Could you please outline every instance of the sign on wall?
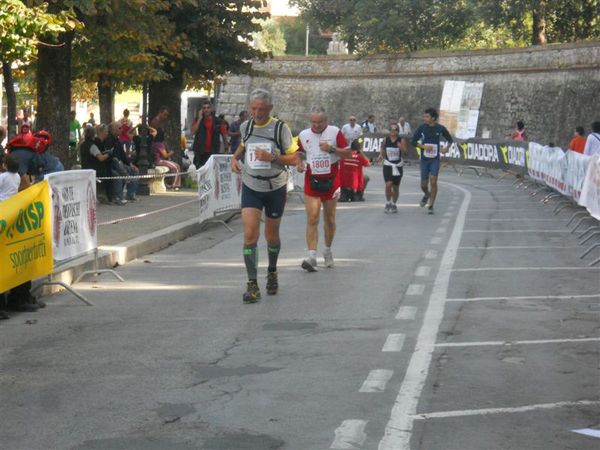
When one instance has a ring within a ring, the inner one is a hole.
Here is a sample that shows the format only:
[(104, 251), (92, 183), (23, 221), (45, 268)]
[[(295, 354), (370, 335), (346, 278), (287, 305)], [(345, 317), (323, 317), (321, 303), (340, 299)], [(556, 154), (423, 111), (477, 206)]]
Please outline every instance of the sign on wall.
[(440, 115), (439, 122), (447, 128), (453, 136), (462, 139), (475, 138), (477, 131), (477, 127), (484, 83), (480, 82), (469, 82), (453, 80), (445, 80), (442, 96), (440, 103)]

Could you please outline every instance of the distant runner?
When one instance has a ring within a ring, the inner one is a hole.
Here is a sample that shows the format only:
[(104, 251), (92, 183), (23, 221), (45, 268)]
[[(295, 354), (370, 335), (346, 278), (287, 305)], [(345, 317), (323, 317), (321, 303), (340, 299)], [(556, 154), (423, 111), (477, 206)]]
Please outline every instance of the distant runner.
[[(437, 123), (438, 113), (436, 109), (429, 108), (424, 111), (423, 119), (424, 123), (418, 127), (414, 134), (411, 142), (416, 147), (421, 149), (421, 158), (420, 162), (421, 176), (421, 189), (425, 192), (419, 206), (423, 207), (428, 203), (428, 214), (434, 214), (434, 205), (437, 193), (437, 178), (439, 173), (440, 163), (440, 152), (444, 154), (448, 152), (453, 140), (447, 129), (443, 126)], [(441, 136), (445, 139), (447, 143), (445, 147), (440, 149)]]
[(403, 174), (403, 161), (402, 157), (406, 150), (403, 140), (399, 135), (399, 126), (393, 123), (390, 127), (389, 135), (381, 145), (380, 150), (379, 162), (383, 162), (383, 176), (385, 183), (385, 192), (386, 204), (384, 210), (385, 213), (397, 213), (397, 202), (399, 194), (399, 187)]

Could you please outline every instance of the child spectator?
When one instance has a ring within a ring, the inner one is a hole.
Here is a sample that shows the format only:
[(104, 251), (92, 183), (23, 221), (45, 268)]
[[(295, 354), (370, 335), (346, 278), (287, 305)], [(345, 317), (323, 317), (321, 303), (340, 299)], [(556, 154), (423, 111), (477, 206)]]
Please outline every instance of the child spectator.
[(576, 126), (574, 136), (570, 141), (568, 149), (579, 153), (583, 154), (585, 146), (586, 140), (584, 128), (581, 126)]

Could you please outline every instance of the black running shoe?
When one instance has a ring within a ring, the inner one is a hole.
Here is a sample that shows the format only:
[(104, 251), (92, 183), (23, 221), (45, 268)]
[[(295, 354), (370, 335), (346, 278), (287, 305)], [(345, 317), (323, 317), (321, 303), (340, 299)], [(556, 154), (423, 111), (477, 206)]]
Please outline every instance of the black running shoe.
[(274, 295), (277, 293), (278, 289), (278, 276), (276, 271), (274, 272), (268, 272), (267, 277), (266, 290), (268, 295)]
[(301, 266), (303, 269), (309, 272), (317, 272), (317, 263), (316, 258), (310, 258), (310, 257), (303, 260)]
[(427, 203), (428, 199), (428, 195), (424, 195), (420, 202), (420, 207), (424, 207)]
[(247, 289), (243, 296), (243, 303), (255, 303), (259, 301), (261, 297), (260, 291), (256, 280), (249, 280), (247, 283)]
[(428, 213), (429, 215), (433, 215), (434, 213), (434, 211), (433, 206), (429, 206), (428, 209)]

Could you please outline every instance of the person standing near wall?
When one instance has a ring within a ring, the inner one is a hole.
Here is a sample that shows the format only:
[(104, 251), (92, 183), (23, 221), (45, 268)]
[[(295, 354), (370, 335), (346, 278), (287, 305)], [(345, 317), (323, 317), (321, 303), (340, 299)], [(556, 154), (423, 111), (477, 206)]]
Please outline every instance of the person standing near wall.
[(233, 154), (237, 149), (241, 141), (241, 135), (240, 128), (241, 124), (246, 121), (248, 117), (248, 113), (244, 110), (239, 113), (239, 119), (231, 123), (231, 124), (228, 130), (228, 135), (230, 139), (230, 146), (229, 153)]
[(526, 141), (527, 137), (525, 133), (525, 127), (524, 122), (518, 120), (516, 124), (516, 128), (513, 132), (510, 137), (513, 141)]
[(398, 124), (398, 132), (399, 136), (408, 138), (410, 137), (412, 133), (412, 129), (411, 128), (410, 123), (405, 120), (405, 117), (401, 116), (399, 119)]
[(356, 124), (356, 117), (353, 115), (349, 117), (349, 122), (342, 127), (341, 131), (345, 138), (349, 146), (354, 140), (355, 140), (362, 136), (363, 132), (361, 127)]
[(227, 126), (220, 118), (215, 115), (213, 104), (209, 101), (205, 101), (202, 105), (198, 117), (192, 122), (191, 130), (194, 135), (194, 140), (192, 149), (194, 152), (194, 160), (193, 162), (197, 169), (203, 166), (208, 160), (212, 154), (219, 154), (221, 146), (221, 137), (223, 141), (224, 148), (227, 148)]
[(306, 154), (306, 164), (302, 163), (297, 168), (299, 172), (305, 172), (304, 192), (305, 196), (305, 208), (307, 216), (306, 239), (308, 250), (308, 257), (302, 261), (301, 267), (308, 272), (317, 272), (317, 260), (318, 226), (321, 206), (323, 210), (325, 248), (323, 253), (325, 267), (333, 267), (334, 263), (331, 247), (336, 230), (336, 207), (340, 192), (339, 159), (353, 156), (346, 139), (338, 127), (329, 124), (325, 110), (319, 106), (314, 106), (310, 115), (311, 127), (300, 132), (298, 139), (299, 150)]
[(596, 121), (592, 123), (592, 132), (588, 135), (585, 146), (584, 150), (584, 154), (591, 156), (595, 154), (600, 154), (600, 121)]
[[(248, 277), (247, 287), (242, 298), (244, 303), (255, 303), (262, 297), (257, 283), (258, 261), (257, 243), (259, 238), (262, 211), (265, 210), (264, 229), (268, 252), (268, 268), (266, 288), (267, 294), (274, 295), (278, 290), (277, 262), (281, 247), (279, 230), (287, 195), (288, 174), (285, 165), (296, 165), (298, 161), (291, 131), (285, 123), (271, 116), (273, 105), (271, 94), (264, 89), (256, 89), (250, 95), (250, 111), (252, 118), (244, 122), (240, 128), (242, 140), (231, 159), (231, 170), (242, 175), (241, 211), (244, 230), (243, 257)], [(243, 158), (244, 164), (239, 163)]]
[(569, 144), (568, 149), (569, 150), (577, 152), (583, 154), (585, 146), (586, 140), (584, 127), (580, 126), (576, 126), (574, 134)]
[[(419, 206), (423, 207), (428, 203), (428, 214), (434, 214), (434, 205), (437, 194), (437, 181), (440, 165), (440, 153), (447, 153), (453, 140), (447, 129), (443, 126), (437, 123), (438, 113), (436, 109), (429, 108), (424, 111), (423, 119), (424, 123), (418, 127), (414, 134), (411, 142), (413, 146), (421, 150), (420, 164), (421, 178), (421, 188), (424, 194)], [(446, 139), (446, 145), (441, 149), (441, 138)]]

